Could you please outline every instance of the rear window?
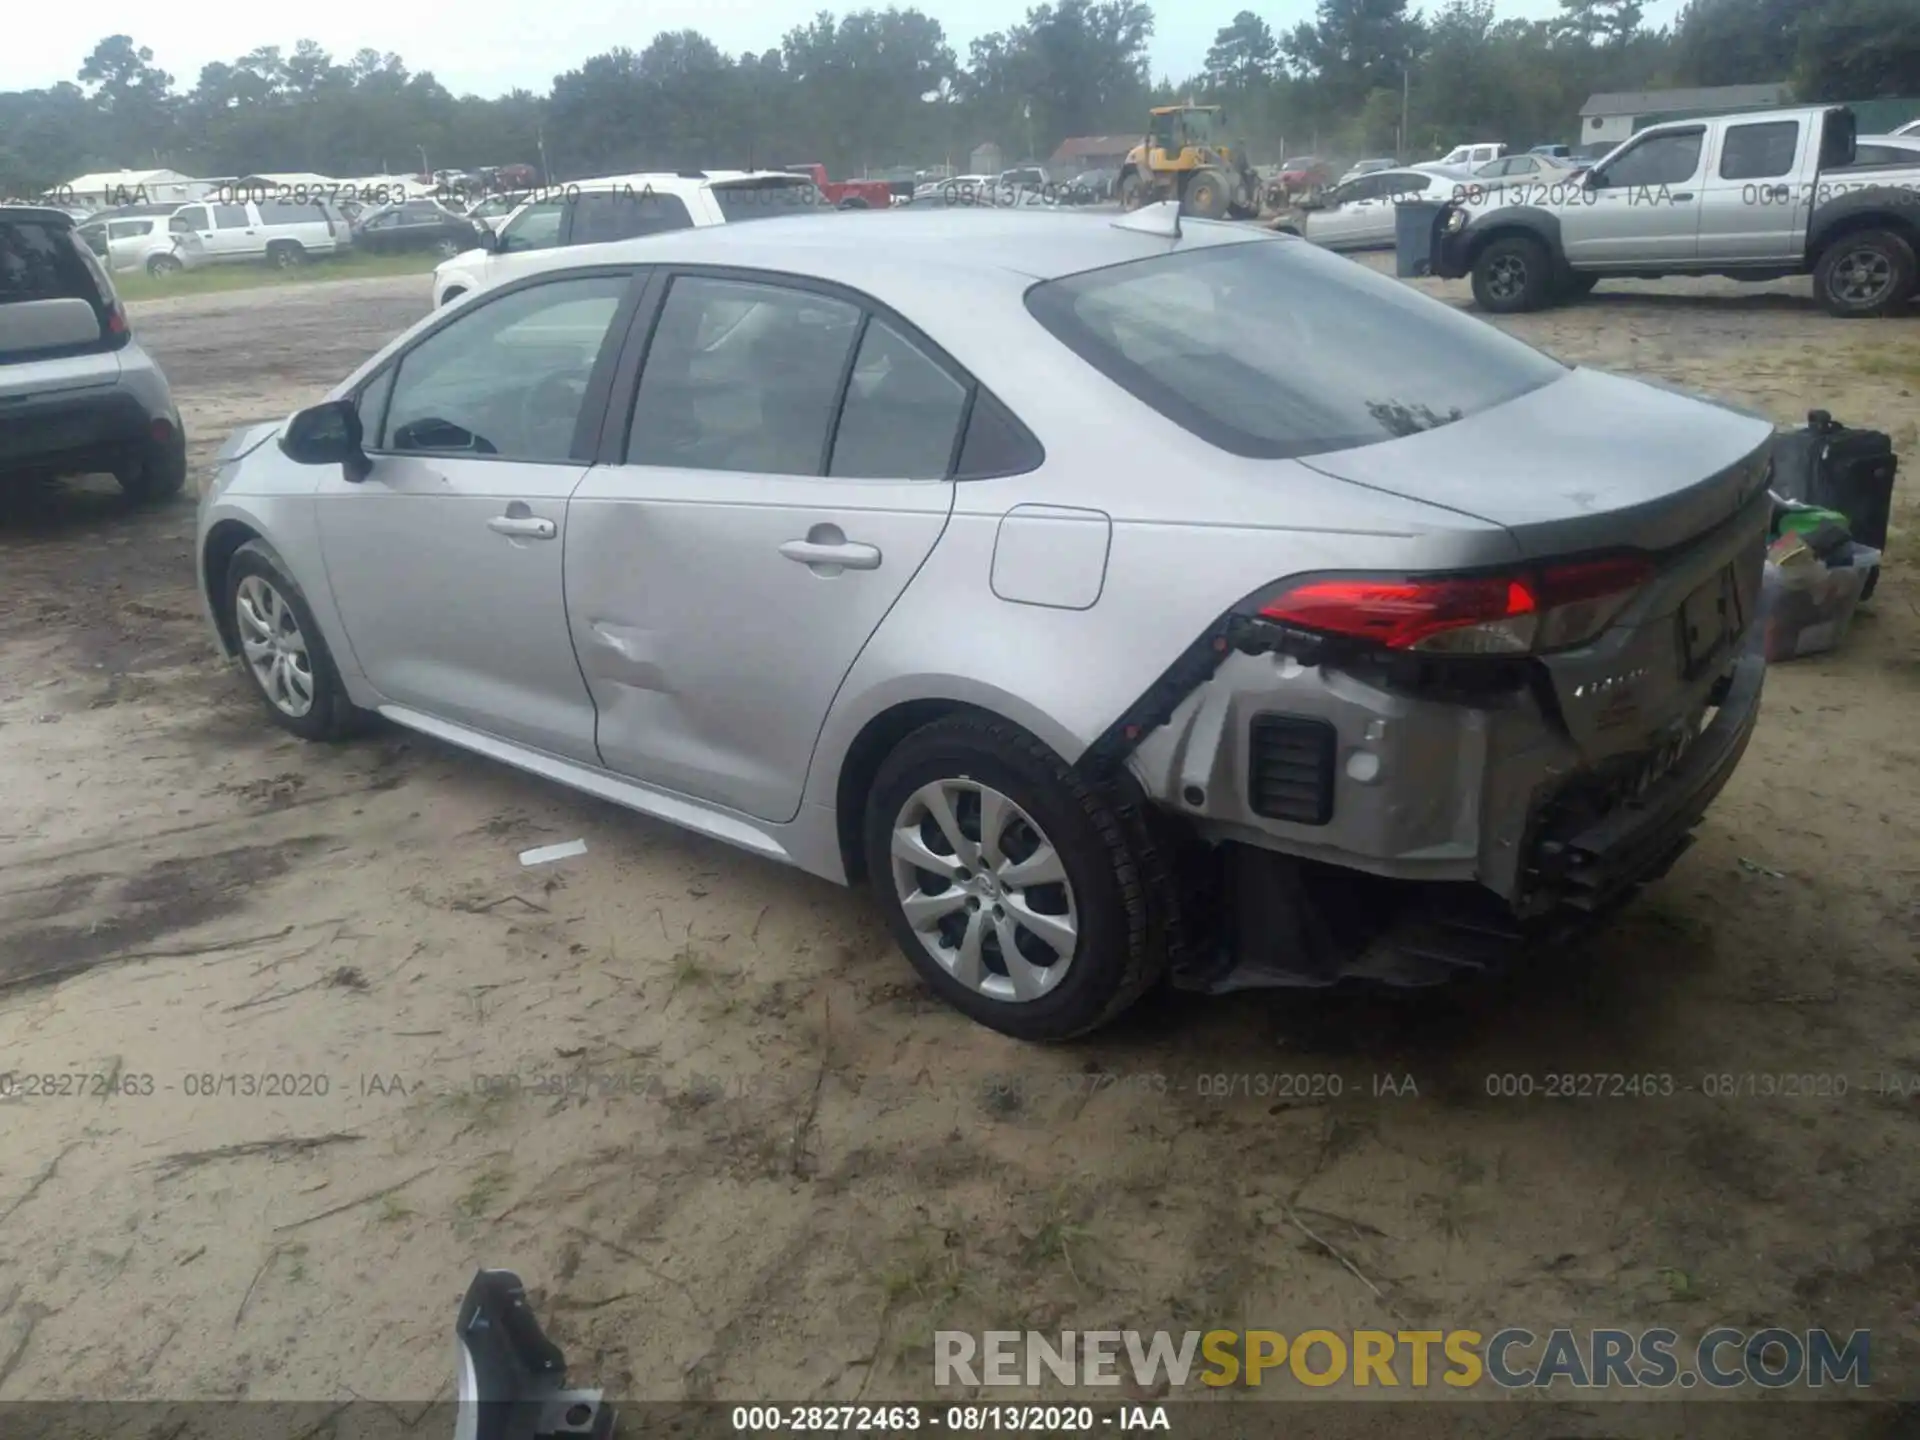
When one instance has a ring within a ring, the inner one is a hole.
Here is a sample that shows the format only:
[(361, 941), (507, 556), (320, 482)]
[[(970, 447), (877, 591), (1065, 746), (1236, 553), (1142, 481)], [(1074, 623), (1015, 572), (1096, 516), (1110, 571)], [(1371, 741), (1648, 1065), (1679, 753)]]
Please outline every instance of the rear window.
[(693, 219), (685, 204), (678, 196), (656, 192), (648, 187), (636, 192), (630, 188), (616, 191), (582, 193), (574, 202), (574, 215), (571, 239), (573, 244), (602, 243), (693, 227)]
[(823, 194), (810, 178), (771, 176), (755, 180), (712, 185), (711, 192), (727, 222), (732, 223), (827, 208)]
[(0, 305), (79, 297), (96, 303), (99, 298), (72, 232), (66, 227), (33, 222), (0, 220)]
[(1159, 413), (1224, 451), (1253, 458), (1299, 457), (1369, 445), (1438, 427), (1499, 406), (1559, 378), (1565, 367), (1503, 332), (1306, 242), (1274, 239), (1220, 245), (1137, 261), (1041, 283), (1027, 292), (1027, 308), (1042, 325), (1083, 359)]

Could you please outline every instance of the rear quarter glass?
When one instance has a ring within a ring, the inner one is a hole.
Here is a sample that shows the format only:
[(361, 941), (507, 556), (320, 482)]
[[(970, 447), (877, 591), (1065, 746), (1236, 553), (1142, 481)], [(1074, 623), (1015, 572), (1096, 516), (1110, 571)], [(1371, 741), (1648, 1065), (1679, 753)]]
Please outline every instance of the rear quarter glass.
[(1502, 332), (1302, 240), (1266, 238), (1182, 251), (1042, 282), (1027, 292), (1026, 304), (1037, 321), (1078, 356), (1166, 418), (1226, 452), (1250, 458), (1295, 458), (1360, 447), (1430, 430), (1492, 409), (1563, 377), (1567, 367)]

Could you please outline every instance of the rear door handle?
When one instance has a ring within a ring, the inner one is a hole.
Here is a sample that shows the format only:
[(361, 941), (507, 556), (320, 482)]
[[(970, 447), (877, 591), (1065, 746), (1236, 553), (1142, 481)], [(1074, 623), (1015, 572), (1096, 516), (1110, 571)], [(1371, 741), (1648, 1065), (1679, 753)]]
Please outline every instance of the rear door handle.
[(785, 558), (814, 567), (834, 567), (843, 569), (870, 570), (878, 568), (882, 559), (881, 551), (876, 547), (862, 543), (845, 541), (827, 542), (812, 540), (793, 540), (780, 545), (780, 552)]
[(495, 516), (487, 522), (489, 529), (496, 533), (515, 538), (549, 540), (555, 538), (558, 528), (553, 520), (526, 515), (509, 515)]
[(1695, 198), (1693, 192), (1676, 192), (1670, 197), (1672, 201), (1676, 203), (1689, 201)]

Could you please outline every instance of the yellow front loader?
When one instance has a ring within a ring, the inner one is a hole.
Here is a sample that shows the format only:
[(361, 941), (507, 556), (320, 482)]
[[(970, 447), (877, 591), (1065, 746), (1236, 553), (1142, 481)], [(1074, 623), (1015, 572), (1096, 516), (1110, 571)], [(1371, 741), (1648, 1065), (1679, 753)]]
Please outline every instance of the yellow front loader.
[(1122, 168), (1118, 191), (1123, 209), (1134, 210), (1143, 205), (1178, 199), (1183, 214), (1201, 218), (1251, 219), (1260, 213), (1260, 181), (1246, 158), (1244, 144), (1222, 141), (1225, 123), (1224, 107), (1188, 104), (1152, 108), (1148, 136), (1129, 153)]

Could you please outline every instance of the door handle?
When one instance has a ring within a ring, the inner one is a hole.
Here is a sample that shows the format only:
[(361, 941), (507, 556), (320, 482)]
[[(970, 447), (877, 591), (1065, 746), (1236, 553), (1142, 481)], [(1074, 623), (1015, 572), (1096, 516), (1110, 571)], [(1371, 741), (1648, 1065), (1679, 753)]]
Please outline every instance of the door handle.
[(1676, 203), (1689, 201), (1695, 198), (1693, 192), (1676, 192), (1669, 198)]
[(881, 551), (876, 547), (858, 542), (808, 540), (791, 540), (778, 547), (785, 558), (814, 567), (832, 567), (836, 569), (872, 570), (878, 568), (882, 559)]
[(489, 529), (495, 533), (516, 538), (549, 540), (555, 538), (558, 528), (553, 520), (526, 515), (510, 515), (492, 517), (487, 523)]

